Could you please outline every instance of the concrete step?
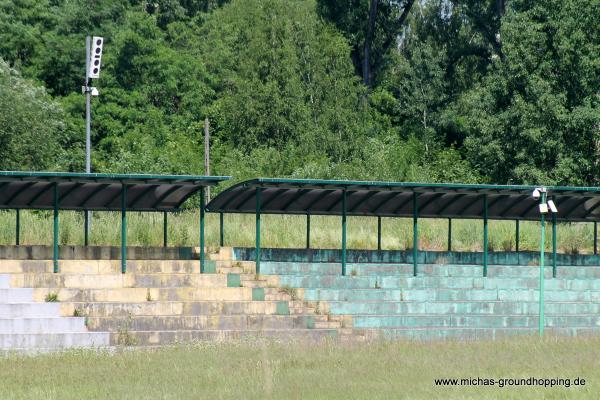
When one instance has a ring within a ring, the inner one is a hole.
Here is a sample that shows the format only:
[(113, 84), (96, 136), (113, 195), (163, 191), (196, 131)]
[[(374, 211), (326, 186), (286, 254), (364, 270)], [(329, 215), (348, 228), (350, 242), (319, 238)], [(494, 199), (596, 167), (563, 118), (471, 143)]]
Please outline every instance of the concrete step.
[(154, 274), (141, 274), (135, 273), (119, 274), (70, 274), (60, 273), (54, 274), (43, 273), (37, 274), (29, 273), (27, 274), (11, 274), (10, 279), (11, 287), (56, 288), (77, 288), (81, 289), (88, 288), (116, 288), (139, 287), (143, 288), (150, 287), (224, 287), (228, 284), (226, 275), (214, 274), (189, 274), (185, 273), (171, 274), (160, 273)]
[[(466, 301), (470, 300), (477, 301), (495, 300), (508, 301), (537, 301), (539, 296), (538, 290), (534, 289), (473, 289), (469, 290), (461, 289), (409, 289), (401, 291), (401, 300), (412, 301)], [(600, 302), (600, 291), (584, 291), (562, 290), (545, 290), (545, 297), (546, 301), (566, 302)]]
[(312, 328), (316, 322), (312, 316), (250, 315), (201, 315), (199, 316), (142, 316), (120, 317), (87, 317), (87, 325), (90, 330), (97, 331), (109, 331), (114, 332), (127, 330), (134, 331), (163, 331), (186, 330), (264, 330), (299, 329)]
[(103, 332), (59, 332), (57, 333), (18, 333), (10, 334), (0, 333), (0, 349), (14, 351), (25, 350), (46, 351), (73, 348), (105, 347), (110, 344), (110, 334)]
[(112, 345), (122, 345), (126, 344), (135, 345), (162, 345), (178, 343), (186, 343), (200, 341), (206, 341), (253, 340), (259, 338), (273, 339), (286, 341), (319, 342), (328, 339), (336, 338), (338, 335), (337, 329), (281, 329), (279, 330), (191, 330), (185, 331), (181, 330), (171, 331), (131, 331), (124, 333), (111, 333), (110, 340)]
[(34, 293), (32, 288), (10, 288), (8, 289), (0, 289), (0, 303), (9, 303), (28, 302), (32, 302)]
[(55, 303), (60, 305), (62, 315), (72, 315), (75, 310), (86, 316), (109, 317), (124, 317), (129, 315), (136, 316), (181, 316), (204, 315), (250, 315), (254, 314), (275, 315), (286, 315), (292, 312), (287, 302), (265, 301), (214, 301), (171, 301), (117, 302), (77, 302)]
[[(461, 315), (494, 314), (535, 315), (539, 314), (539, 302), (480, 301), (444, 302), (437, 301), (409, 302), (405, 301), (399, 302), (359, 301), (352, 302), (323, 302), (322, 307), (324, 311), (335, 315), (373, 314), (403, 315), (412, 314), (457, 314)], [(600, 303), (568, 302), (546, 302), (545, 311), (547, 315), (556, 314), (600, 314)]]
[[(135, 302), (152, 301), (201, 301), (205, 300), (236, 301), (252, 300), (252, 288), (230, 288), (224, 287), (222, 288), (132, 288), (110, 289), (84, 289), (62, 288), (53, 289), (43, 288), (33, 289), (33, 296), (35, 301), (43, 301), (45, 297), (48, 293), (56, 293), (60, 302)], [(32, 289), (9, 289), (12, 290), (32, 290)]]
[[(406, 339), (421, 341), (428, 340), (442, 340), (449, 339), (472, 340), (489, 340), (496, 339), (518, 335), (525, 335), (536, 336), (538, 332), (537, 328), (472, 328), (431, 327), (427, 328), (401, 328), (379, 329), (368, 329), (363, 332), (367, 340), (385, 339), (389, 340)], [(546, 335), (567, 336), (583, 336), (598, 335), (600, 332), (600, 328), (594, 327), (560, 328), (550, 328), (545, 328)]]
[[(422, 328), (423, 327), (469, 327), (492, 328), (534, 328), (538, 326), (538, 316), (510, 315), (406, 315), (399, 316), (383, 315), (354, 315), (352, 318), (354, 328), (385, 328), (408, 327)], [(554, 315), (545, 317), (546, 326), (553, 327), (596, 327), (600, 328), (600, 315), (595, 315), (583, 314), (581, 315), (562, 315), (558, 316)]]
[(86, 331), (84, 318), (74, 317), (30, 317), (26, 318), (0, 318), (0, 334), (14, 334), (21, 333), (25, 334), (46, 333), (77, 332), (84, 332)]
[[(328, 275), (341, 276), (341, 263), (304, 263), (282, 262), (261, 262), (261, 274), (290, 275), (314, 275), (323, 276)], [(350, 262), (347, 266), (347, 276), (388, 276), (411, 277), (413, 273), (413, 264), (364, 263), (358, 264)], [(483, 265), (478, 265), (418, 264), (418, 276), (463, 277), (483, 277)], [(488, 277), (523, 278), (533, 278), (539, 276), (539, 266), (524, 266), (490, 265), (488, 269)], [(591, 279), (600, 278), (600, 267), (596, 266), (557, 266), (557, 278), (566, 278)], [(552, 267), (548, 265), (545, 269), (545, 277), (552, 278)]]
[[(460, 289), (537, 289), (539, 285), (539, 278), (516, 278), (450, 277), (395, 277), (385, 276), (381, 277), (369, 276), (334, 276), (289, 275), (279, 277), (279, 285), (300, 288), (313, 288), (362, 289), (374, 288), (393, 289), (425, 289), (429, 288)], [(582, 279), (560, 279), (547, 279), (545, 283), (546, 290), (600, 290), (600, 280)]]
[(305, 301), (402, 301), (402, 290), (394, 289), (319, 289), (304, 289), (299, 293), (301, 293)]
[[(61, 315), (60, 310), (61, 304), (56, 302), (34, 303), (36, 302), (23, 302), (21, 303), (0, 303), (0, 318), (30, 317), (57, 317)], [(71, 313), (67, 315), (72, 315), (72, 311)]]

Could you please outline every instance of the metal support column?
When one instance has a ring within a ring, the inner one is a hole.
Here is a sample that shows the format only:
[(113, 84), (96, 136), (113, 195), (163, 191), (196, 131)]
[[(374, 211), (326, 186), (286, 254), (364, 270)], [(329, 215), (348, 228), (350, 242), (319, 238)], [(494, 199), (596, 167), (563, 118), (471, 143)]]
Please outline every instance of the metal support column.
[(307, 214), (306, 217), (306, 248), (309, 249), (310, 249), (310, 232), (311, 228), (310, 227), (311, 223), (311, 219), (310, 214)]
[(557, 233), (556, 214), (552, 212), (552, 252), (553, 274), (553, 278), (556, 278), (557, 272)]
[(20, 210), (18, 209), (16, 209), (16, 216), (15, 239), (15, 243), (18, 247), (20, 244)]
[(58, 259), (58, 255), (59, 249), (58, 245), (59, 235), (59, 200), (58, 183), (54, 183), (53, 188), (53, 204), (54, 208), (53, 223), (53, 273), (59, 273)]
[(487, 193), (484, 197), (484, 206), (483, 204), (484, 212), (484, 216), (483, 247), (483, 276), (487, 278), (488, 260), (488, 200)]
[(121, 229), (121, 272), (126, 273), (127, 247), (127, 221), (126, 212), (127, 186), (124, 184), (122, 184), (121, 193), (121, 212), (122, 216)]
[(89, 216), (88, 218), (89, 213), (88, 210), (84, 211), (84, 246), (88, 246), (89, 242)]
[(518, 220), (516, 220), (516, 224), (515, 241), (515, 249), (518, 254), (519, 252), (520, 234), (520, 221)]
[(200, 247), (199, 251), (200, 267), (200, 273), (205, 273), (205, 189), (203, 186), (200, 191), (200, 233), (199, 231), (200, 239), (200, 244), (199, 242)]
[[(541, 212), (541, 235), (540, 252), (540, 256), (539, 287), (539, 323), (538, 330), (540, 336), (543, 336), (545, 323), (544, 318), (544, 292), (545, 268), (544, 264), (545, 248), (545, 214)], [(545, 191), (541, 193), (541, 204), (546, 204), (546, 193)]]
[(222, 248), (224, 245), (224, 215), (222, 212), (220, 213), (219, 214), (220, 227), (219, 236), (219, 244)]
[(163, 247), (167, 247), (168, 245), (168, 216), (167, 211), (163, 211)]
[(594, 222), (594, 243), (593, 248), (595, 256), (596, 255), (598, 254), (597, 240), (598, 232), (597, 226), (597, 222)]
[(417, 194), (415, 191), (413, 194), (413, 275), (417, 277), (418, 267), (418, 207)]
[(381, 249), (381, 237), (382, 225), (382, 221), (380, 216), (378, 216), (377, 219), (377, 250), (380, 251)]
[(452, 241), (452, 219), (450, 218), (448, 218), (448, 230), (447, 247), (447, 251), (449, 252), (453, 251), (451, 249), (453, 248), (451, 247)]
[(342, 275), (345, 276), (346, 274), (346, 256), (347, 258), (346, 249), (346, 221), (347, 215), (346, 217), (347, 205), (347, 195), (346, 190), (343, 190), (342, 203)]
[(256, 188), (256, 211), (255, 217), (256, 215), (255, 230), (256, 228), (255, 237), (256, 242), (255, 245), (255, 256), (256, 270), (256, 274), (260, 274), (261, 245), (261, 221), (260, 217), (261, 211), (261, 194), (262, 188)]

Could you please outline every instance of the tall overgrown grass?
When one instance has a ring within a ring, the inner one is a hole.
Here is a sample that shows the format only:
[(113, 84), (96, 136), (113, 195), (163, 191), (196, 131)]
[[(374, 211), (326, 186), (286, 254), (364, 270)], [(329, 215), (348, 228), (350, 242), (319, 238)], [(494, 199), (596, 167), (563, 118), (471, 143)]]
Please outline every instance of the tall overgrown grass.
[[(44, 399), (344, 399), (597, 399), (600, 391), (600, 342), (599, 338), (550, 338), (524, 337), (496, 341), (406, 342), (380, 342), (364, 344), (350, 344), (326, 343), (317, 345), (252, 341), (219, 343), (201, 343), (196, 345), (113, 352), (75, 351), (31, 357), (12, 355), (0, 358), (0, 398), (17, 400)], [(433, 380), (441, 378), (508, 379), (509, 378), (570, 379), (570, 387), (518, 386), (481, 385), (471, 386), (437, 386)], [(585, 385), (573, 386), (577, 377), (585, 379)]]
[[(262, 215), (262, 246), (267, 247), (297, 248), (306, 246), (306, 217), (285, 215)], [(128, 246), (158, 246), (163, 244), (163, 213), (127, 212)], [(562, 223), (557, 225), (558, 252), (567, 253), (593, 253), (593, 223)], [(173, 246), (193, 246), (198, 244), (199, 230), (199, 215), (197, 209), (168, 214), (168, 245)], [(20, 244), (52, 244), (53, 214), (47, 211), (23, 211), (21, 215)], [(92, 216), (90, 245), (120, 245), (121, 214), (114, 212), (93, 212)], [(225, 246), (253, 246), (255, 239), (255, 224), (254, 215), (224, 214), (224, 232)], [(413, 235), (413, 221), (409, 218), (382, 218), (382, 249), (412, 249)], [(452, 220), (452, 249), (458, 251), (481, 251), (483, 247), (483, 222), (479, 220)], [(341, 248), (341, 222), (339, 217), (311, 216), (311, 248)], [(347, 226), (348, 236), (348, 249), (375, 249), (377, 245), (377, 218), (367, 217), (349, 217)], [(444, 219), (419, 219), (419, 248), (425, 250), (447, 250), (448, 221)], [(489, 251), (515, 251), (515, 221), (489, 221)], [(60, 211), (59, 244), (83, 245), (83, 212)], [(520, 250), (539, 250), (540, 222), (521, 222), (520, 224)], [(14, 211), (0, 211), (0, 244), (14, 244), (16, 219)], [(210, 213), (206, 215), (206, 238), (208, 246), (217, 246), (219, 242), (219, 215)], [(546, 231), (547, 236), (546, 249), (551, 250), (551, 224), (547, 224)]]

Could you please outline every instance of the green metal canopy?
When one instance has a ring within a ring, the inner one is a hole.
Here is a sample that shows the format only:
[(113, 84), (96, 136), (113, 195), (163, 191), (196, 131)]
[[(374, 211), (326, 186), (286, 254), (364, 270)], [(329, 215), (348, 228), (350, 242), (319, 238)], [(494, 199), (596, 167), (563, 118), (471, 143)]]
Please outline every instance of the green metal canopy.
[[(239, 183), (222, 192), (207, 205), (207, 211), (227, 213), (256, 213), (255, 193), (259, 188), (261, 193), (260, 212), (266, 214), (343, 215), (344, 192), (346, 199), (346, 215), (353, 216), (413, 217), (415, 205), (420, 218), (447, 218), (517, 220), (539, 220), (538, 201), (531, 196), (536, 186), (521, 185), (441, 184), (394, 182), (325, 180), (257, 178)], [(557, 221), (597, 221), (600, 217), (600, 188), (590, 187), (575, 187), (547, 186), (548, 196), (553, 199), (558, 208)]]
[(0, 171), (0, 208), (8, 209), (54, 209), (54, 188), (58, 193), (58, 208), (65, 210), (93, 210), (106, 211), (122, 209), (121, 198), (122, 189), (126, 186), (127, 192), (125, 209), (136, 211), (176, 211), (192, 195), (207, 186), (213, 186), (231, 177), (219, 176), (156, 175), (138, 174), (98, 174), (51, 172), (24, 172)]

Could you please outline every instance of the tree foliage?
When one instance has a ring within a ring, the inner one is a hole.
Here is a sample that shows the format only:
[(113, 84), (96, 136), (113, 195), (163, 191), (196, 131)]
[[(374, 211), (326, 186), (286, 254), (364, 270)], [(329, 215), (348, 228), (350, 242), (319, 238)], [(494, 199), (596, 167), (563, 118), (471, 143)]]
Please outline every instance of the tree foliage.
[(89, 34), (105, 36), (102, 77), (94, 83), (102, 94), (93, 100), (93, 170), (109, 172), (203, 173), (203, 119), (209, 117), (212, 135), (212, 172), (244, 178), (252, 175), (468, 182), (597, 184), (599, 171), (600, 101), (600, 3), (594, 0), (552, 0), (543, 4), (529, 0), (438, 0), (416, 1), (361, 0), (341, 1), (307, 0), (103, 0), (0, 0), (0, 56), (3, 60), (0, 79), (0, 133), (2, 169), (82, 169), (84, 134), (84, 98), (80, 92), (84, 71), (84, 38)]

